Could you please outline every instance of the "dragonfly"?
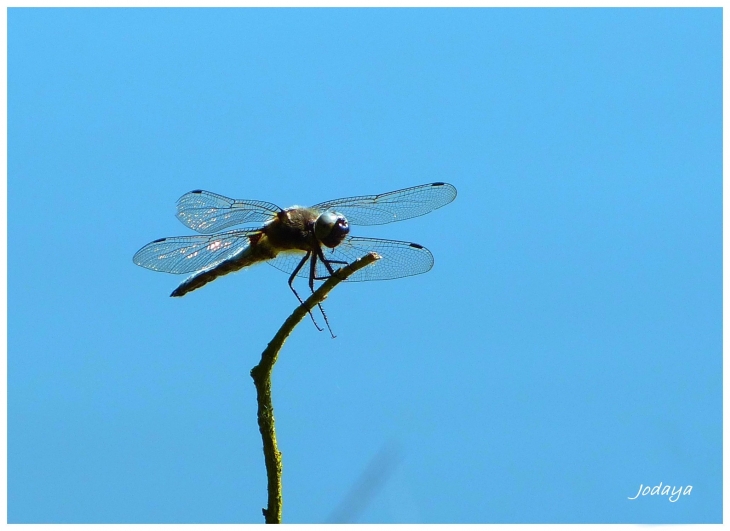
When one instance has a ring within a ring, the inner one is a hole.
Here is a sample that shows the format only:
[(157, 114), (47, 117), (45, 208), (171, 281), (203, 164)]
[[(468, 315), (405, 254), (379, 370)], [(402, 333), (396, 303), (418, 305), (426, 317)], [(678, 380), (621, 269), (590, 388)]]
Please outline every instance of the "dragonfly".
[[(283, 209), (272, 203), (255, 200), (237, 200), (203, 190), (194, 190), (183, 195), (177, 202), (177, 217), (184, 225), (200, 234), (196, 235), (159, 238), (142, 247), (133, 257), (134, 264), (155, 271), (176, 274), (193, 273), (171, 293), (170, 297), (181, 297), (220, 277), (252, 265), (264, 262), (290, 275), (288, 284), (300, 303), (304, 302), (293, 285), (296, 277), (308, 279), (309, 289), (314, 292), (316, 281), (324, 281), (335, 273), (336, 269), (374, 251), (381, 258), (350, 276), (347, 282), (388, 280), (425, 273), (432, 268), (434, 261), (432, 253), (420, 244), (410, 242), (354, 236), (350, 235), (350, 225), (379, 225), (405, 220), (424, 215), (453, 201), (457, 194), (455, 186), (442, 182), (435, 182), (377, 195), (357, 196), (326, 201), (310, 207), (294, 206)], [(257, 226), (224, 231), (231, 226), (257, 224)], [(319, 306), (330, 333), (334, 336), (323, 308)], [(318, 330), (322, 331), (310, 311), (310, 316)]]

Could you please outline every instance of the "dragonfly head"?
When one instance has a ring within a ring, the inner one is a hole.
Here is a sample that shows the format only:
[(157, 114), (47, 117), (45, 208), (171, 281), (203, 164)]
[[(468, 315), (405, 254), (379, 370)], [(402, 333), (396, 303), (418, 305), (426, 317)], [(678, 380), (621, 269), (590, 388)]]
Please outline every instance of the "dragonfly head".
[(349, 224), (346, 218), (341, 214), (334, 212), (323, 212), (317, 219), (314, 226), (314, 232), (317, 239), (324, 245), (333, 249), (342, 242), (349, 232)]

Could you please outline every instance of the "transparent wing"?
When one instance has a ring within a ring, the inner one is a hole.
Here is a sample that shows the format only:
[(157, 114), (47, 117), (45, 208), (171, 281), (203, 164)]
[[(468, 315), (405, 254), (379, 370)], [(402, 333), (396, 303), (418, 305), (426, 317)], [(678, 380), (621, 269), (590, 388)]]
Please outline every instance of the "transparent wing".
[(141, 248), (133, 257), (134, 263), (142, 267), (157, 271), (178, 274), (188, 273), (198, 271), (215, 265), (250, 247), (250, 236), (259, 234), (259, 230), (251, 230), (241, 229), (205, 236), (201, 235), (163, 238), (154, 241)]
[[(432, 268), (434, 262), (432, 254), (426, 248), (414, 243), (399, 241), (369, 238), (348, 237), (334, 249), (323, 248), (324, 257), (331, 262), (331, 266), (335, 270), (360, 258), (371, 252), (376, 252), (382, 258), (355, 273), (346, 280), (352, 282), (363, 281), (386, 280), (415, 275), (427, 272)], [(291, 274), (304, 256), (303, 254), (283, 253), (268, 262), (271, 266)], [(328, 277), (330, 274), (325, 265), (318, 258), (316, 266), (315, 276), (320, 279)], [(310, 274), (310, 266), (308, 261), (296, 275), (308, 279)]]
[(278, 206), (267, 202), (251, 200), (236, 200), (202, 190), (194, 190), (182, 196), (177, 203), (177, 217), (183, 224), (199, 233), (210, 234), (234, 225), (257, 222), (261, 223), (269, 220), (281, 210)]
[(447, 204), (454, 200), (457, 194), (455, 187), (449, 184), (438, 182), (404, 189), (378, 195), (360, 196), (333, 200), (314, 205), (312, 208), (339, 212), (345, 216), (351, 225), (379, 225), (412, 218), (426, 214)]

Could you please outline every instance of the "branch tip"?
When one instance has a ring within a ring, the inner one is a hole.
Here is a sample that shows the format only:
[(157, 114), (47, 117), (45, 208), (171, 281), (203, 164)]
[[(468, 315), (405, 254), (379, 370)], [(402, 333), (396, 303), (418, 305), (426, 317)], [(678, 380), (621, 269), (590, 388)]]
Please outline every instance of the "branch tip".
[(257, 393), (258, 412), (257, 412), (259, 428), (262, 436), (267, 477), (268, 495), (268, 508), (261, 508), (266, 523), (281, 523), (282, 507), (282, 461), (276, 438), (274, 413), (271, 395), (271, 374), (283, 344), (294, 328), (314, 306), (321, 303), (335, 286), (359, 270), (381, 258), (377, 253), (372, 252), (339, 269), (299, 306), (293, 312), (286, 320), (263, 352), (259, 363), (250, 371)]

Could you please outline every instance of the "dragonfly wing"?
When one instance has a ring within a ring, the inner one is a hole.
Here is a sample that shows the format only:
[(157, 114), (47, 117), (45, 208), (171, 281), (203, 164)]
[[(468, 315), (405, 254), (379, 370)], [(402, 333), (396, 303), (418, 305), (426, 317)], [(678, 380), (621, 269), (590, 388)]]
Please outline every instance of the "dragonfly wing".
[(202, 190), (194, 190), (182, 196), (177, 203), (177, 218), (188, 227), (200, 233), (210, 234), (231, 226), (245, 223), (266, 222), (282, 210), (279, 207), (271, 203), (253, 200), (236, 200)]
[(438, 182), (404, 189), (378, 195), (360, 196), (333, 200), (314, 205), (315, 209), (335, 211), (344, 215), (351, 225), (375, 225), (384, 224), (420, 216), (446, 205), (455, 199), (457, 192), (455, 187), (446, 183)]
[[(289, 252), (282, 252), (274, 258), (267, 261), (268, 264), (290, 275), (300, 263), (305, 254), (305, 251), (291, 251)], [(309, 264), (305, 264), (297, 276), (309, 278)], [(304, 271), (307, 274), (303, 274)]]
[[(324, 256), (330, 263), (331, 267), (335, 270), (356, 260), (371, 252), (376, 252), (381, 258), (372, 264), (354, 273), (346, 280), (352, 282), (363, 281), (386, 280), (393, 279), (425, 273), (431, 269), (434, 262), (433, 257), (429, 250), (418, 244), (400, 241), (369, 238), (348, 237), (343, 242), (333, 249), (323, 247)], [(291, 274), (302, 259), (303, 255), (281, 254), (267, 263), (287, 273)], [(315, 277), (321, 280), (330, 276), (329, 269), (318, 259), (316, 265)], [(296, 276), (309, 279), (310, 274), (310, 266), (308, 262), (300, 270)]]
[(154, 241), (141, 248), (133, 257), (134, 263), (142, 267), (157, 271), (178, 274), (189, 273), (212, 267), (250, 247), (250, 237), (261, 233), (257, 230), (240, 229), (211, 235), (201, 235), (163, 238)]

